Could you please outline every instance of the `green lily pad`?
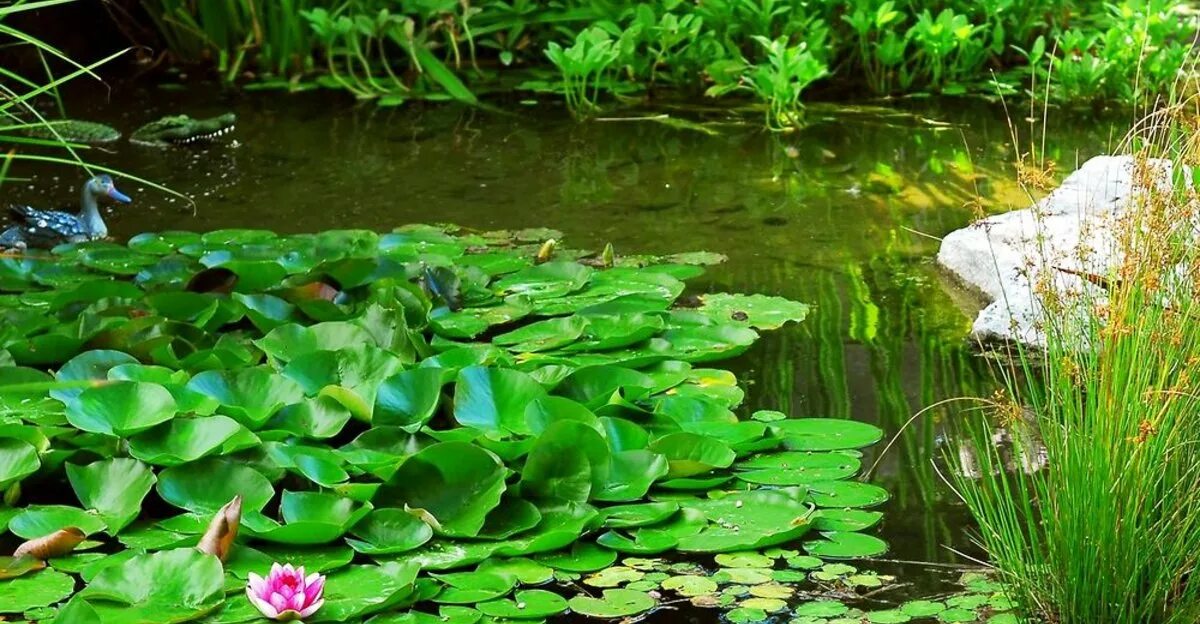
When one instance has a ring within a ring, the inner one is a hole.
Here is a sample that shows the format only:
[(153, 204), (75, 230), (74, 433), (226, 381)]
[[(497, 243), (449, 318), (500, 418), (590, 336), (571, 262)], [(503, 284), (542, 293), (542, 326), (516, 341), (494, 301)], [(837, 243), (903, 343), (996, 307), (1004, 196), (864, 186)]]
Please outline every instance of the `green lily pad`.
[(369, 555), (382, 555), (399, 553), (415, 549), (432, 539), (433, 529), (415, 515), (402, 509), (384, 508), (372, 510), (365, 518), (352, 528), (351, 533), (361, 539), (346, 538), (347, 543), (357, 551)]
[(455, 385), (454, 396), (454, 418), (461, 425), (491, 431), (504, 431), (526, 434), (531, 433), (525, 421), (525, 410), (529, 403), (545, 394), (543, 387), (529, 375), (520, 371), (472, 366), (461, 370)]
[(521, 619), (538, 619), (553, 616), (565, 612), (568, 608), (567, 600), (555, 593), (543, 590), (518, 590), (512, 599), (496, 600), (479, 603), (476, 608), (485, 615), (498, 618)]
[(848, 532), (829, 532), (822, 534), (825, 539), (805, 542), (803, 547), (811, 555), (828, 559), (852, 559), (878, 556), (886, 552), (888, 548), (886, 542), (876, 537), (859, 533)]
[(768, 330), (777, 329), (789, 322), (801, 322), (807, 317), (810, 306), (780, 297), (721, 293), (704, 294), (700, 298), (702, 304), (698, 311), (707, 315), (721, 323), (730, 323)]
[(875, 506), (884, 503), (889, 497), (887, 491), (875, 485), (857, 482), (834, 481), (812, 483), (809, 487), (809, 500), (820, 507), (837, 508), (859, 508)]
[(147, 463), (162, 466), (173, 466), (194, 461), (213, 454), (220, 454), (231, 446), (238, 446), (237, 440), (244, 436), (250, 444), (257, 444), (257, 439), (234, 420), (225, 416), (216, 415), (196, 418), (175, 418), (129, 439), (129, 454)]
[(127, 437), (147, 430), (174, 417), (177, 408), (173, 395), (160, 385), (142, 382), (115, 382), (85, 390), (67, 405), (67, 419), (73, 426), (85, 431), (123, 437)]
[(656, 524), (665, 521), (679, 510), (679, 504), (668, 501), (607, 507), (602, 509), (605, 525), (610, 528), (624, 528), (637, 527)]
[(798, 451), (827, 451), (856, 449), (871, 446), (880, 440), (883, 434), (882, 430), (872, 425), (851, 420), (820, 418), (804, 418), (779, 421), (771, 424), (785, 440), (785, 445), (788, 449)]
[(18, 481), (34, 473), (40, 468), (41, 464), (37, 448), (25, 441), (12, 438), (0, 438), (0, 490), (12, 483)]
[(473, 537), (479, 534), (489, 512), (500, 504), (501, 497), (506, 489), (504, 465), (495, 455), (475, 445), (464, 442), (443, 442), (426, 447), (405, 460), (390, 480), (381, 487), (374, 499), (377, 504), (396, 507), (407, 507), (427, 510), (436, 520), (439, 526), (434, 527), (439, 534), (455, 537)]
[(186, 548), (134, 556), (120, 564), (107, 567), (100, 571), (79, 595), (90, 603), (103, 623), (154, 621), (186, 621), (197, 618), (216, 609), (224, 599), (222, 567), (220, 562), (215, 556), (202, 554), (194, 549)]
[(26, 507), (9, 520), (8, 530), (22, 539), (33, 539), (48, 535), (63, 528), (74, 527), (89, 535), (105, 530), (107, 524), (99, 516), (78, 508), (58, 505), (31, 505)]
[(307, 622), (342, 622), (381, 611), (403, 600), (413, 592), (418, 570), (416, 566), (394, 562), (379, 565), (364, 565), (343, 567), (327, 576), (324, 593), (325, 604)]
[(210, 458), (165, 469), (159, 475), (156, 490), (163, 500), (177, 507), (200, 514), (212, 514), (238, 495), (243, 496), (243, 510), (248, 511), (261, 511), (274, 495), (274, 489), (269, 480), (251, 466)]
[(55, 570), (44, 569), (35, 573), (0, 581), (0, 613), (20, 613), (33, 609), (52, 605), (70, 596), (75, 589), (75, 581), (71, 576)]
[(973, 609), (957, 608), (949, 608), (937, 614), (938, 621), (948, 623), (960, 623), (975, 622), (978, 618), (977, 614)]
[(707, 577), (694, 575), (682, 575), (669, 578), (663, 581), (661, 585), (663, 589), (675, 592), (683, 596), (690, 597), (715, 594), (718, 589), (718, 584), (714, 581)]
[(904, 603), (900, 606), (900, 610), (911, 617), (920, 618), (935, 616), (948, 608), (941, 602), (925, 600), (915, 600)]
[(669, 468), (667, 478), (672, 479), (687, 477), (703, 474), (717, 468), (728, 468), (736, 458), (735, 452), (726, 445), (718, 440), (705, 436), (684, 432), (679, 432), (666, 435), (652, 442), (648, 449), (664, 456), (667, 460)]
[(873, 624), (902, 624), (910, 621), (914, 618), (901, 610), (896, 609), (886, 610), (868, 612), (866, 615), (868, 621)]
[(657, 605), (657, 601), (644, 592), (624, 589), (605, 589), (599, 599), (588, 596), (575, 596), (568, 601), (569, 608), (576, 613), (586, 616), (601, 618), (617, 618), (633, 616), (654, 609)]
[(617, 553), (607, 549), (601, 548), (590, 542), (576, 542), (569, 550), (536, 556), (535, 560), (555, 569), (567, 572), (580, 573), (594, 572), (609, 567), (618, 557)]
[(136, 459), (113, 458), (82, 466), (67, 463), (66, 470), (71, 486), (84, 507), (95, 510), (105, 522), (112, 533), (118, 532), (135, 519), (140, 514), (142, 502), (156, 482), (155, 476), (146, 465)]
[(831, 618), (840, 616), (849, 612), (849, 607), (840, 602), (831, 600), (819, 600), (817, 601), (807, 602), (798, 606), (794, 611), (794, 615), (802, 617), (820, 617)]
[(297, 382), (262, 366), (234, 371), (207, 371), (194, 376), (186, 387), (220, 402), (219, 412), (231, 417), (252, 430), (263, 426), (269, 418), (286, 405), (304, 400), (304, 390)]
[(434, 574), (434, 578), (448, 585), (433, 600), (441, 604), (469, 604), (480, 603), (496, 599), (506, 595), (515, 587), (516, 581), (515, 577), (489, 572), (481, 572), (477, 571), (446, 574)]

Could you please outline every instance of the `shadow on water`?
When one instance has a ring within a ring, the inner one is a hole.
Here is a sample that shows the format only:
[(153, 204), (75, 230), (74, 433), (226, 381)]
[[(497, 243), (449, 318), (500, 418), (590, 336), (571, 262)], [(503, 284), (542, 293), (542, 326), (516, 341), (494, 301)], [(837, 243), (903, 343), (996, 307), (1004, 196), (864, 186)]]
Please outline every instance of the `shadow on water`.
[[(107, 102), (84, 94), (67, 100), (71, 116), (110, 122), (127, 132), (158, 115), (185, 112), (198, 116), (233, 110), (240, 116), (234, 142), (198, 148), (154, 149), (119, 143), (109, 152), (93, 151), (89, 159), (151, 178), (195, 198), (195, 209), (167, 196), (127, 187), (136, 203), (111, 216), (110, 228), (118, 238), (149, 230), (265, 227), (286, 233), (346, 227), (385, 230), (408, 222), (452, 222), (475, 228), (552, 227), (563, 231), (574, 246), (598, 248), (611, 240), (618, 253), (663, 253), (699, 249), (724, 253), (731, 261), (710, 271), (697, 288), (780, 295), (815, 304), (807, 322), (770, 334), (731, 365), (747, 385), (747, 409), (777, 409), (794, 415), (852, 418), (878, 424), (891, 436), (903, 431), (872, 477), (891, 492), (882, 535), (892, 546), (892, 559), (938, 563), (962, 561), (951, 549), (972, 553), (966, 513), (935, 474), (942, 424), (962, 408), (935, 408), (904, 427), (914, 413), (947, 397), (990, 395), (997, 385), (964, 340), (970, 319), (954, 303), (932, 262), (938, 237), (970, 221), (978, 198), (986, 210), (1003, 210), (1029, 203), (1013, 183), (1011, 133), (1000, 108), (979, 104), (922, 102), (895, 109), (815, 107), (812, 126), (791, 136), (775, 136), (726, 120), (711, 125), (715, 135), (643, 120), (576, 123), (555, 107), (540, 104), (499, 115), (445, 106), (374, 109), (328, 94), (259, 94), (230, 99), (210, 90), (162, 91), (135, 87)], [(1057, 126), (1046, 138), (1046, 153), (1065, 171), (1111, 142), (1109, 125)], [(9, 188), (9, 199), (43, 205), (49, 196), (68, 202), (78, 181), (39, 170), (30, 182)], [(952, 576), (936, 566), (899, 567), (915, 595), (941, 591)], [(875, 463), (882, 444), (865, 457), (864, 465)]]

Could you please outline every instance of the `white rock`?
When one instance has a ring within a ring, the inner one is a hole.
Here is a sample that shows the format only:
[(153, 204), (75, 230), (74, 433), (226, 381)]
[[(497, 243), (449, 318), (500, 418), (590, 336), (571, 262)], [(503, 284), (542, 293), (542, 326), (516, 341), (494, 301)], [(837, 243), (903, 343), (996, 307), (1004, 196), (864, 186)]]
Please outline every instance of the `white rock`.
[[(1114, 238), (1138, 191), (1134, 183), (1134, 158), (1127, 156), (1101, 156), (1090, 159), (1063, 181), (1062, 185), (1031, 207), (986, 218), (944, 237), (938, 255), (938, 262), (960, 281), (978, 291), (989, 301), (973, 323), (972, 338), (984, 341), (1010, 341), (1037, 347), (1045, 346), (1044, 309), (1037, 292), (1054, 292), (1077, 311), (1071, 317), (1080, 318), (1078, 305), (1089, 305), (1105, 297), (1102, 289), (1082, 278), (1058, 269), (1063, 268), (1107, 277), (1122, 259)], [(1171, 162), (1157, 159), (1151, 164), (1162, 172), (1159, 183), (1170, 183)]]

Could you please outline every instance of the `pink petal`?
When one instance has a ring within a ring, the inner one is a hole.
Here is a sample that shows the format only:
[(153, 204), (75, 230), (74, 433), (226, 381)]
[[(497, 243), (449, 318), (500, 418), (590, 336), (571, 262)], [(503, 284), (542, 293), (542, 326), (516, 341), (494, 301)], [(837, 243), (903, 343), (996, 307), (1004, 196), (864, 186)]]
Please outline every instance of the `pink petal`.
[(296, 596), (296, 591), (290, 586), (284, 585), (279, 589), (277, 593), (283, 598), (285, 602), (290, 602), (295, 594)]
[(273, 582), (282, 576), (283, 572), (283, 567), (277, 562), (272, 564), (270, 571), (269, 570), (268, 580)]
[(324, 601), (323, 599), (318, 599), (300, 612), (300, 618), (306, 618), (310, 616), (314, 613), (323, 605)]
[(305, 593), (308, 597), (310, 602), (315, 601), (320, 599), (322, 595), (326, 577), (314, 574), (317, 578), (314, 580), (306, 582), (306, 588)]
[(295, 570), (295, 574), (298, 579), (305, 579), (305, 570), (304, 566), (300, 566)]
[(267, 595), (267, 583), (265, 579), (251, 571), (248, 576), (248, 589), (258, 595)]
[(304, 593), (300, 592), (295, 594), (292, 598), (290, 602), (289, 608), (293, 610), (300, 611), (305, 607), (306, 602)]
[(272, 593), (269, 599), (269, 601), (279, 613), (287, 609), (287, 601), (280, 593)]
[(265, 616), (269, 618), (274, 618), (279, 615), (278, 610), (268, 602), (252, 594), (248, 587), (247, 594), (248, 598), (255, 607)]

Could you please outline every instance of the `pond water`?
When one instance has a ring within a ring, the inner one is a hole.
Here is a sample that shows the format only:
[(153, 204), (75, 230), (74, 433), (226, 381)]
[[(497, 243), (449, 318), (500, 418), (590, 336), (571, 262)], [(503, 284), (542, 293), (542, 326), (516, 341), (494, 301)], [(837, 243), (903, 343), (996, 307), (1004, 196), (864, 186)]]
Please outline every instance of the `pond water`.
[[(696, 284), (696, 288), (779, 295), (816, 305), (807, 322), (765, 335), (751, 351), (729, 364), (747, 386), (747, 409), (776, 409), (798, 416), (846, 417), (877, 424), (892, 438), (917, 411), (946, 397), (988, 395), (998, 386), (966, 342), (971, 301), (955, 294), (933, 265), (936, 238), (969, 222), (978, 209), (1003, 210), (1030, 202), (1014, 185), (1012, 136), (1002, 108), (982, 103), (917, 101), (894, 107), (813, 107), (810, 127), (792, 135), (771, 135), (721, 109), (668, 111), (705, 126), (680, 128), (644, 118), (577, 123), (552, 103), (507, 106), (503, 112), (471, 110), (449, 105), (380, 109), (328, 93), (224, 95), (210, 85), (179, 91), (132, 85), (107, 97), (102, 91), (76, 93), (66, 100), (70, 116), (108, 122), (126, 132), (161, 115), (183, 112), (198, 116), (233, 110), (240, 118), (232, 140), (206, 147), (158, 149), (121, 144), (86, 154), (87, 159), (153, 179), (195, 199), (194, 206), (130, 181), (117, 183), (135, 202), (110, 214), (110, 229), (118, 239), (149, 230), (264, 227), (287, 233), (336, 228), (387, 229), (410, 222), (451, 222), (482, 229), (544, 226), (561, 230), (573, 247), (598, 248), (611, 241), (618, 253), (663, 253), (702, 249), (729, 256)], [(932, 410), (911, 423), (879, 463), (872, 480), (891, 491), (881, 535), (892, 547), (887, 559), (938, 564), (964, 561), (953, 550), (975, 555), (965, 511), (937, 476), (933, 463), (943, 451), (942, 427), (960, 408)], [(1112, 126), (1063, 114), (1046, 135), (1046, 152), (1063, 172), (1112, 143)], [(72, 202), (79, 182), (46, 170), (8, 188), (9, 200), (41, 205)], [(898, 574), (907, 584), (896, 592), (916, 596), (945, 591), (955, 575), (938, 566), (880, 562), (875, 569)], [(872, 465), (885, 444), (868, 451), (864, 466)], [(660, 111), (619, 113), (624, 117), (659, 115)]]

